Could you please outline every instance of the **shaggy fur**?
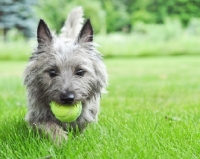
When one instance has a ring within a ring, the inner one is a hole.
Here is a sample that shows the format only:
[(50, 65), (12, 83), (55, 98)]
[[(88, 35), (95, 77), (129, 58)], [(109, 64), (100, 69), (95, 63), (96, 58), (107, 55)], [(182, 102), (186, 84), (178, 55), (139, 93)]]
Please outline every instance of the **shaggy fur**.
[[(88, 124), (97, 120), (99, 110), (101, 94), (104, 92), (107, 85), (107, 77), (106, 68), (102, 60), (101, 54), (96, 49), (96, 45), (93, 41), (93, 29), (89, 19), (85, 23), (81, 29), (83, 18), (83, 12), (81, 7), (77, 7), (72, 10), (67, 19), (64, 26), (61, 30), (61, 34), (58, 36), (54, 35), (49, 29), (46, 23), (42, 20), (40, 20), (37, 30), (37, 36), (38, 46), (34, 51), (26, 68), (24, 74), (24, 83), (27, 89), (28, 103), (28, 112), (26, 116), (26, 120), (30, 125), (51, 137), (49, 138), (62, 140), (67, 138), (67, 131), (66, 127), (69, 127), (73, 129), (77, 128), (81, 131), (85, 129)], [(52, 113), (49, 104), (52, 101), (62, 104), (75, 104), (80, 101), (82, 102), (82, 106), (83, 108), (81, 114), (76, 121), (69, 123), (64, 123), (56, 119)]]

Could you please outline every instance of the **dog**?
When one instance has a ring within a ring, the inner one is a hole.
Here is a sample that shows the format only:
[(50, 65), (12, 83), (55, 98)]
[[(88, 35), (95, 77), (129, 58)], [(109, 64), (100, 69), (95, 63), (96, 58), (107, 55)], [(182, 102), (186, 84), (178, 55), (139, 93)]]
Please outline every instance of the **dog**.
[[(93, 28), (89, 18), (82, 26), (83, 20), (83, 11), (82, 7), (76, 7), (70, 13), (59, 35), (54, 34), (49, 28), (47, 24), (41, 18), (37, 28), (37, 46), (34, 50), (24, 71), (24, 84), (27, 90), (28, 110), (25, 119), (29, 124), (30, 126), (54, 140), (62, 141), (63, 139), (67, 139), (67, 136), (69, 129), (81, 132), (86, 128), (89, 123), (97, 121), (98, 119), (101, 95), (106, 92), (106, 88), (108, 84), (108, 77), (106, 68), (101, 53), (95, 48), (99, 45), (93, 42)], [(74, 121), (69, 123), (67, 122), (62, 122), (56, 119), (50, 108), (50, 103), (54, 101), (60, 104), (74, 105), (78, 102), (82, 102), (82, 111), (79, 117)]]

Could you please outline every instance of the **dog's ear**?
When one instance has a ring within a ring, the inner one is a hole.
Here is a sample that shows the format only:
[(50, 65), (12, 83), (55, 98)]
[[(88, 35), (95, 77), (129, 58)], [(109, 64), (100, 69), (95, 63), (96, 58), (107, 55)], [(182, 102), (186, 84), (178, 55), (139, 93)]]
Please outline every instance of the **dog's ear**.
[(90, 19), (87, 19), (87, 20), (83, 26), (79, 34), (78, 38), (78, 42), (92, 42), (93, 40), (93, 29), (91, 24)]
[(37, 30), (37, 36), (38, 46), (42, 46), (51, 42), (52, 38), (52, 36), (50, 31), (46, 23), (41, 19), (40, 19)]

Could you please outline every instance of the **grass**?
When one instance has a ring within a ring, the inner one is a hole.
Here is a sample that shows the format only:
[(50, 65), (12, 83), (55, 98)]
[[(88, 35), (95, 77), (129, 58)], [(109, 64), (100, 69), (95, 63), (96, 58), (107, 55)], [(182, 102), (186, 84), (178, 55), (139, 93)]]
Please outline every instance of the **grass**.
[(39, 158), (47, 158), (49, 157), (57, 159), (67, 158), (71, 159), (75, 158), (79, 159), (86, 158), (115, 158), (122, 159), (129, 158), (152, 159), (156, 158), (161, 159), (177, 159), (181, 158), (188, 159), (196, 159), (200, 158), (200, 111), (199, 107), (200, 99), (200, 84), (199, 80), (200, 74), (200, 56), (177, 56), (173, 57), (124, 58), (105, 59), (109, 74), (109, 83), (108, 94), (103, 96), (101, 104), (101, 111), (98, 124), (94, 124), (90, 125), (84, 134), (74, 137), (69, 133), (69, 141), (64, 143), (58, 147), (52, 142), (35, 134), (27, 125), (24, 120), (24, 116), (27, 110), (26, 105), (25, 90), (22, 84), (21, 75), (26, 63), (10, 61), (5, 62), (1, 61), (0, 66), (1, 75), (0, 78), (0, 138), (0, 158), (22, 158), (26, 159)]
[(30, 44), (33, 42), (16, 41), (18, 42), (14, 41), (12, 42), (8, 42), (6, 43), (0, 42), (0, 49), (1, 47), (0, 56), (0, 60), (9, 61), (7, 60), (20, 61), (27, 61), (30, 55), (29, 53), (31, 53), (33, 47), (31, 47), (31, 45), (34, 46), (34, 44)]
[(169, 37), (171, 38), (165, 37), (162, 33), (158, 32), (154, 32), (156, 33), (152, 35), (147, 35), (140, 33), (141, 34), (136, 33), (124, 34), (110, 34), (105, 37), (100, 35), (96, 37), (96, 41), (100, 44), (99, 50), (107, 57), (135, 57), (156, 56), (187, 55), (198, 55), (200, 51), (199, 40), (198, 36), (195, 36), (181, 35), (177, 37)]
[[(136, 32), (136, 33), (123, 34), (117, 33), (105, 35), (97, 35), (94, 37), (96, 42), (100, 45), (99, 50), (105, 57), (134, 57), (153, 56), (190, 55), (199, 55), (200, 51), (199, 38), (200, 34), (193, 35), (183, 34), (176, 36), (170, 33), (175, 36), (170, 37), (164, 30), (158, 31), (156, 29), (152, 30), (145, 34)], [(24, 61), (28, 59), (32, 50), (36, 45), (36, 39), (33, 39), (27, 42), (22, 40), (17, 42), (13, 41), (14, 42), (2, 43), (0, 40), (0, 49), (1, 47), (0, 56), (0, 60), (13, 60)]]

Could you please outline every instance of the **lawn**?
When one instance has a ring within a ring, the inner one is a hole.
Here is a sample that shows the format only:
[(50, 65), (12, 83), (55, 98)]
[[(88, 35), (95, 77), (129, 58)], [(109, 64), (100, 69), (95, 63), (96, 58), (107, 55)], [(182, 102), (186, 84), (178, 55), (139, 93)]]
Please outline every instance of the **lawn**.
[(52, 142), (35, 134), (27, 125), (24, 120), (24, 116), (26, 112), (26, 101), (25, 90), (22, 84), (22, 73), (25, 66), (26, 62), (7, 61), (7, 62), (0, 61), (0, 138), (0, 158), (19, 159), (27, 159), (46, 158), (61, 159), (65, 158), (70, 159), (87, 159), (98, 158), (123, 159), (132, 158), (149, 159), (183, 159), (196, 159), (200, 158), (200, 82), (200, 56), (169, 56), (163, 57), (133, 58), (114, 58), (105, 60), (108, 69), (109, 77), (109, 81), (108, 94), (103, 96), (101, 103), (101, 111), (98, 123), (90, 125), (84, 134), (74, 137), (70, 133), (68, 142), (64, 142), (62, 145), (58, 146)]

